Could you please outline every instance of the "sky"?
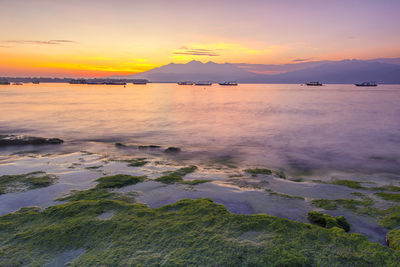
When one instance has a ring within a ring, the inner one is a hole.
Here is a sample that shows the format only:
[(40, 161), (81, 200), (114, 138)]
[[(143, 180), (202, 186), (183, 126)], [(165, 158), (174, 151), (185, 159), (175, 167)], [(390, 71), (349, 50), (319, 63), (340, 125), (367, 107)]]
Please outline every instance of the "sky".
[(368, 59), (383, 57), (400, 57), (400, 0), (394, 0), (201, 0), (67, 0), (0, 0), (0, 76), (98, 77), (138, 73), (173, 62), (182, 64), (195, 59), (204, 62), (213, 61), (219, 63), (282, 64), (319, 60)]

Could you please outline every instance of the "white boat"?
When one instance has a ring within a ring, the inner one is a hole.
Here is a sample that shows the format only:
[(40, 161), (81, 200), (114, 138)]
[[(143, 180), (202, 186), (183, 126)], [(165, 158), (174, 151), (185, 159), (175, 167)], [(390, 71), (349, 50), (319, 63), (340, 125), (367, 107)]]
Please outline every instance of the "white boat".
[(364, 82), (360, 83), (356, 83), (355, 85), (357, 86), (364, 87), (376, 87), (378, 85), (377, 82)]
[(226, 86), (236, 86), (239, 84), (235, 81), (228, 81), (230, 82), (225, 82), (219, 83), (219, 85)]
[(211, 86), (212, 84), (212, 82), (206, 82), (202, 81), (200, 82), (196, 82), (195, 85), (198, 86)]
[(178, 85), (193, 85), (194, 83), (190, 81), (186, 81), (182, 82), (178, 82)]

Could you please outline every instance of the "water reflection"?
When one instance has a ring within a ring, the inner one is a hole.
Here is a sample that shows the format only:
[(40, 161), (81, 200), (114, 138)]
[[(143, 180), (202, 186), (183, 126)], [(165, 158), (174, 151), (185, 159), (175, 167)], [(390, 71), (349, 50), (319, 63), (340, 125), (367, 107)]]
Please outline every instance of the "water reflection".
[[(209, 160), (216, 157), (233, 157), (236, 164), (245, 165), (261, 165), (303, 175), (336, 171), (363, 173), (385, 173), (400, 174), (400, 87), (396, 85), (384, 85), (371, 89), (360, 89), (350, 85), (330, 85), (319, 88), (310, 88), (298, 85), (252, 85), (242, 84), (234, 88), (215, 86), (205, 88), (197, 86), (180, 86), (173, 84), (149, 84), (141, 87), (129, 85), (125, 88), (121, 86), (53, 84), (42, 84), (38, 85), (10, 86), (0, 86), (0, 131), (6, 133), (23, 133), (40, 136), (59, 137), (66, 140), (64, 147), (75, 145), (76, 149), (88, 148), (109, 150), (115, 141), (138, 144), (155, 144), (165, 146), (178, 146), (184, 148), (187, 157)], [(97, 146), (87, 140), (105, 141)]]

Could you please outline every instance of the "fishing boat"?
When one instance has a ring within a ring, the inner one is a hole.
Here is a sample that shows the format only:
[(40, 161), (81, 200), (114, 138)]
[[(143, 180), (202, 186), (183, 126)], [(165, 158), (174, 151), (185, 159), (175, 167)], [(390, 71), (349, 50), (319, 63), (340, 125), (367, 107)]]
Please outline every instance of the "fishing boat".
[(190, 81), (186, 81), (182, 82), (178, 82), (178, 85), (193, 85), (194, 83)]
[(13, 85), (23, 85), (23, 83), (19, 82), (14, 82)]
[(6, 80), (0, 80), (0, 85), (11, 85), (9, 84), (11, 83)]
[(138, 80), (133, 80), (132, 84), (133, 83), (135, 85), (145, 85), (149, 82), (147, 80), (143, 79), (136, 79)]
[(377, 82), (364, 82), (360, 83), (356, 83), (355, 85), (357, 86), (364, 87), (376, 87), (378, 85)]
[(40, 81), (36, 80), (32, 81), (33, 84), (40, 84)]
[(313, 81), (315, 82), (309, 82), (305, 84), (308, 86), (322, 86), (323, 84), (317, 81)]
[(126, 82), (114, 81), (109, 81), (104, 83), (106, 85), (126, 85)]
[(230, 82), (225, 82), (219, 83), (219, 85), (224, 86), (236, 86), (239, 84), (235, 81), (228, 81)]
[(72, 80), (68, 83), (73, 84), (87, 84), (87, 81), (84, 79), (75, 79), (77, 80), (74, 79)]
[(198, 86), (211, 86), (212, 84), (212, 82), (206, 82), (202, 81), (200, 82), (196, 82), (195, 85)]

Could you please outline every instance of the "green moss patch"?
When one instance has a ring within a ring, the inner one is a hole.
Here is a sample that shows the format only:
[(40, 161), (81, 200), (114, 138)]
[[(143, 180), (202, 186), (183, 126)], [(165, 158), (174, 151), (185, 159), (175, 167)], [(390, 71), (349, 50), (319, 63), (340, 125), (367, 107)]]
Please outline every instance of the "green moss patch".
[(371, 207), (374, 203), (373, 199), (363, 194), (356, 192), (354, 194), (362, 199), (337, 199), (333, 200), (325, 199), (316, 199), (312, 200), (312, 204), (313, 204), (318, 207), (321, 208), (328, 210), (332, 210), (336, 209), (341, 206), (341, 207), (355, 211), (359, 209), (361, 207)]
[(134, 158), (136, 159), (124, 160), (124, 161), (128, 163), (128, 166), (133, 167), (140, 167), (145, 165), (150, 162), (145, 159), (147, 158)]
[(191, 186), (201, 184), (213, 181), (211, 180), (204, 180), (197, 179), (193, 180), (186, 180), (179, 182), (182, 184), (193, 185)]
[(396, 228), (400, 228), (400, 206), (398, 205), (396, 205), (384, 210), (380, 210), (376, 213), (380, 215), (380, 224), (387, 228), (392, 229)]
[(270, 195), (274, 195), (290, 199), (297, 199), (304, 200), (304, 197), (291, 195), (286, 194), (273, 191), (272, 189), (266, 189), (264, 190), (270, 194)]
[(15, 192), (21, 192), (37, 188), (47, 187), (55, 183), (58, 178), (54, 175), (50, 175), (40, 171), (38, 172), (33, 172), (25, 174), (15, 175), (4, 175), (0, 176), (0, 194)]
[(343, 180), (337, 179), (332, 181), (332, 184), (337, 185), (345, 186), (356, 189), (364, 189), (360, 182), (351, 180)]
[(134, 192), (130, 192), (123, 194), (121, 193), (111, 192), (106, 189), (94, 188), (86, 190), (79, 191), (81, 190), (73, 190), (66, 196), (56, 199), (58, 201), (69, 201), (92, 200), (99, 200), (104, 199), (121, 200), (130, 203), (135, 203), (135, 198), (136, 194)]
[[(197, 170), (197, 167), (193, 165), (190, 166), (181, 168), (175, 171), (171, 172), (170, 172), (167, 174), (157, 178), (154, 180), (156, 181), (167, 184), (180, 183), (184, 183), (189, 184), (192, 182), (190, 181), (184, 181), (182, 177)], [(196, 180), (199, 181), (204, 181), (202, 180)], [(191, 183), (195, 183), (197, 182), (193, 182)]]
[(400, 188), (399, 186), (387, 185), (388, 186), (374, 187), (370, 189), (380, 191), (385, 191), (400, 192)]
[(385, 200), (390, 201), (400, 202), (400, 194), (391, 193), (381, 192), (380, 193), (376, 193), (374, 194), (381, 198)]
[(119, 188), (130, 185), (137, 184), (137, 183), (145, 181), (147, 177), (145, 176), (134, 176), (122, 174), (117, 175), (102, 177), (95, 181), (99, 182), (96, 187), (97, 188)]
[(392, 248), (394, 250), (400, 250), (400, 229), (395, 229), (397, 230), (391, 230), (387, 235), (387, 242), (390, 248)]
[[(335, 227), (328, 229), (262, 214), (252, 215), (237, 215), (229, 213), (226, 208), (207, 199), (191, 200), (185, 199), (173, 204), (156, 209), (152, 209), (140, 204), (130, 204), (122, 201), (102, 199), (104, 200), (79, 200), (48, 208), (42, 212), (34, 208), (26, 208), (14, 213), (0, 217), (1, 241), (0, 266), (41, 266), (51, 262), (62, 253), (69, 251), (85, 251), (77, 257), (73, 259), (69, 266), (254, 266), (394, 266), (400, 261), (400, 254), (378, 244), (370, 242), (364, 237), (358, 234), (348, 234)], [(97, 217), (112, 210), (114, 215), (106, 220), (101, 220)]]
[(329, 228), (336, 227), (341, 228), (347, 232), (350, 230), (350, 225), (347, 221), (343, 216), (338, 217), (334, 217), (330, 215), (319, 212), (318, 212), (313, 211), (308, 213), (307, 217), (310, 222), (325, 228)]

